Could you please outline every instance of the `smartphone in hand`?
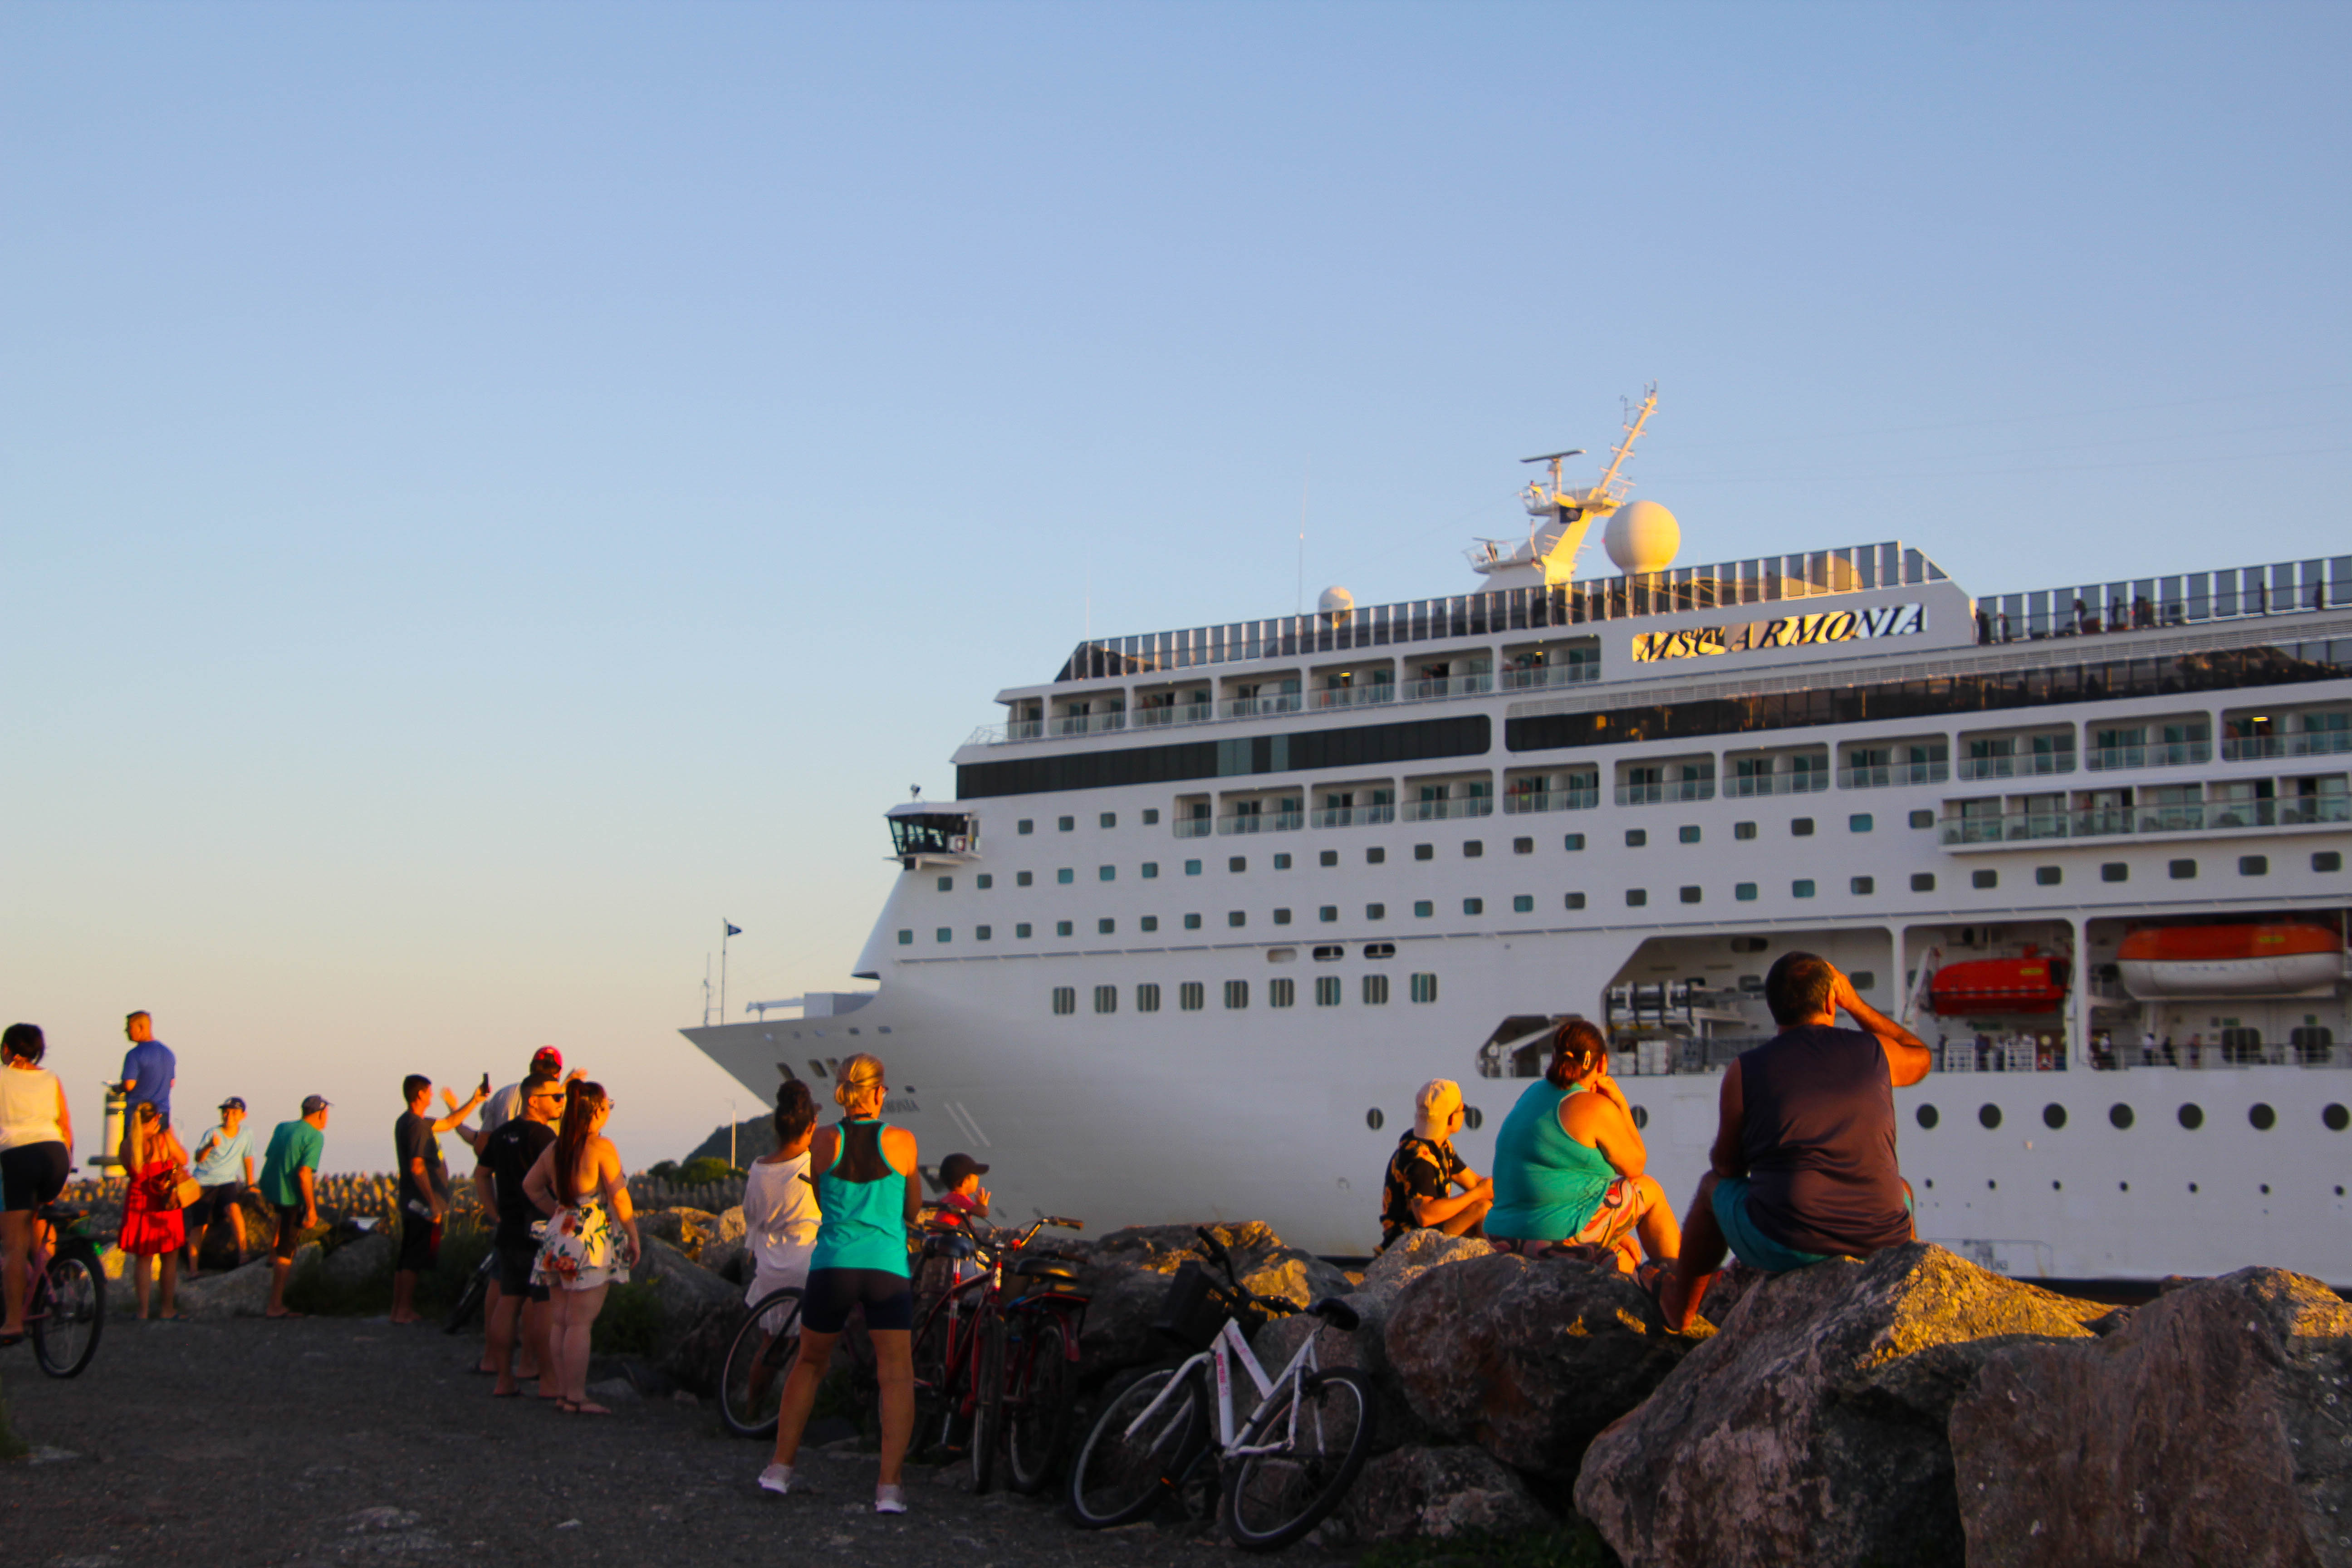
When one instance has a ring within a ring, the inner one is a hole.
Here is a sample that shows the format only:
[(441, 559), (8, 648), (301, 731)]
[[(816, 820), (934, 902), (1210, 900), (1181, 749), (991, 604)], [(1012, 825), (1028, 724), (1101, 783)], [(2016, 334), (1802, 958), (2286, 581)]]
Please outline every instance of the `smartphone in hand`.
[(489, 1076), (486, 1071), (481, 1079), (478, 1092), (478, 1097), (487, 1098), (490, 1092), (491, 1088)]

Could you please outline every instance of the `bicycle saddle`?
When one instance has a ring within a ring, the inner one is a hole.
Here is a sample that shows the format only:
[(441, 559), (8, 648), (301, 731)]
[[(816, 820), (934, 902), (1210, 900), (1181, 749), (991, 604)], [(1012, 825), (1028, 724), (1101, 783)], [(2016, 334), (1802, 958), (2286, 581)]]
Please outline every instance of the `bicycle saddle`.
[(925, 1248), (931, 1256), (961, 1260), (973, 1258), (978, 1250), (972, 1236), (960, 1232), (943, 1232), (926, 1239)]
[(1339, 1297), (1328, 1297), (1316, 1303), (1310, 1310), (1313, 1314), (1322, 1318), (1329, 1324), (1344, 1331), (1353, 1331), (1361, 1325), (1360, 1313)]
[(1076, 1267), (1063, 1259), (1041, 1257), (1019, 1258), (1011, 1264), (1009, 1271), (1014, 1274), (1042, 1279), (1075, 1282), (1078, 1276)]

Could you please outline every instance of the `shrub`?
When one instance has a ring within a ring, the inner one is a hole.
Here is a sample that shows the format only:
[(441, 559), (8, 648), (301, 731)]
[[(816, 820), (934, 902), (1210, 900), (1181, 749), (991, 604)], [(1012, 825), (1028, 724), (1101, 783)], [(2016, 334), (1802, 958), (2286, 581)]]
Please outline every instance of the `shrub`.
[(661, 1181), (669, 1182), (678, 1179), (679, 1169), (677, 1162), (669, 1160), (659, 1161), (648, 1168), (643, 1174)]
[(592, 1350), (598, 1354), (652, 1356), (662, 1320), (656, 1284), (651, 1280), (642, 1283), (617, 1283), (611, 1286), (592, 1330)]
[(675, 1180), (686, 1185), (704, 1185), (730, 1180), (739, 1173), (726, 1160), (714, 1156), (703, 1156), (689, 1161), (677, 1170)]

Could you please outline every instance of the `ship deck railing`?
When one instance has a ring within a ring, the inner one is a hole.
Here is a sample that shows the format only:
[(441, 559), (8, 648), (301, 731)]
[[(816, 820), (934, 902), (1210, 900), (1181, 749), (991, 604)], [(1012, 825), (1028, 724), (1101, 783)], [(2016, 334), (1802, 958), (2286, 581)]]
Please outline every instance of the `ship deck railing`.
[(1825, 792), (1831, 787), (1831, 773), (1824, 768), (1810, 771), (1733, 775), (1723, 782), (1723, 792), (1727, 798), (1745, 798)]
[(1949, 775), (1949, 765), (1945, 760), (1921, 763), (1894, 763), (1852, 766), (1840, 769), (1837, 777), (1840, 788), (1878, 788), (1946, 783)]
[(2132, 632), (2178, 630), (2193, 626), (2352, 607), (2352, 555), (1977, 597), (1977, 642), (1989, 645), (2060, 637), (2127, 635)]
[(1514, 815), (1558, 811), (1595, 809), (1600, 805), (1601, 792), (1596, 786), (1549, 791), (1518, 791), (1507, 793), (1503, 797), (1505, 813)]
[(2222, 756), (2225, 761), (2271, 760), (2297, 757), (2352, 753), (2352, 731), (2333, 730), (2229, 738), (2222, 742)]
[(2048, 811), (2009, 812), (1945, 819), (1938, 826), (1939, 844), (1948, 847), (2037, 840), (2098, 838), (2146, 834), (2172, 834), (2338, 825), (2352, 822), (2352, 795), (2336, 794), (2279, 799), (2229, 799)]

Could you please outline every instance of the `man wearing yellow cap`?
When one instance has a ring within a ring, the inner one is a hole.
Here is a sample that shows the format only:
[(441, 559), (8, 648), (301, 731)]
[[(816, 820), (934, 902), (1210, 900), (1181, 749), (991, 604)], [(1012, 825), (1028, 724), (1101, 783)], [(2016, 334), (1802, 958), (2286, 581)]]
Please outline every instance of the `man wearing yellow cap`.
[(1442, 1079), (1427, 1082), (1417, 1094), (1413, 1131), (1402, 1137), (1387, 1168), (1382, 1201), (1382, 1250), (1406, 1231), (1426, 1227), (1456, 1237), (1484, 1235), (1480, 1226), (1493, 1204), (1493, 1183), (1471, 1171), (1452, 1146), (1451, 1138), (1464, 1122), (1464, 1100), (1457, 1083)]

